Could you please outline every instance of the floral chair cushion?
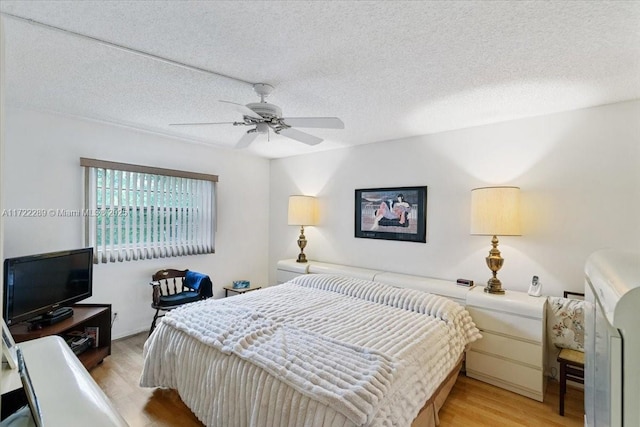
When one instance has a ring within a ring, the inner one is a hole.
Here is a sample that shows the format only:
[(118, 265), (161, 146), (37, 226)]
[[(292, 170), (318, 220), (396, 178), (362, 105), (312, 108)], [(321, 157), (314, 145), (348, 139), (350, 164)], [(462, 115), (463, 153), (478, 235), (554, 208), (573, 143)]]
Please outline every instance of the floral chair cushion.
[(559, 297), (549, 297), (549, 317), (547, 323), (548, 333), (553, 344), (557, 347), (570, 349), (584, 352), (584, 323), (585, 301)]

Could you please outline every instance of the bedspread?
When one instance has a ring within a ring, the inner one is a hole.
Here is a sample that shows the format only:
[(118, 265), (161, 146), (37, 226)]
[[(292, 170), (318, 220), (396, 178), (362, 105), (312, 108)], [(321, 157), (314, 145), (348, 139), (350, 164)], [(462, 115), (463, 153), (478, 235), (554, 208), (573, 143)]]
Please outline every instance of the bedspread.
[(448, 299), (412, 290), (400, 289), (368, 281), (327, 275), (300, 276), (289, 283), (222, 300), (207, 300), (185, 306), (168, 313), (145, 345), (145, 362), (141, 380), (141, 386), (163, 386), (177, 389), (184, 401), (205, 424), (225, 426), (324, 425), (348, 426), (365, 425), (409, 425), (422, 406), (450, 371), (466, 346), (480, 336), (465, 309)]

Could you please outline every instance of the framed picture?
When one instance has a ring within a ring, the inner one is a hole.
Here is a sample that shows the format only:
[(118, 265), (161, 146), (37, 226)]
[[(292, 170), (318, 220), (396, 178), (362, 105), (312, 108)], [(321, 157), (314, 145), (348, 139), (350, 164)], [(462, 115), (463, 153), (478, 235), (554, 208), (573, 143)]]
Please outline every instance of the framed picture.
[(6, 362), (11, 369), (15, 369), (17, 366), (17, 361), (16, 348), (15, 343), (8, 327), (3, 318), (2, 320), (2, 358), (3, 366)]
[(417, 187), (402, 187), (359, 189), (355, 189), (355, 237), (406, 241), (426, 243), (426, 223), (427, 189), (426, 185)]

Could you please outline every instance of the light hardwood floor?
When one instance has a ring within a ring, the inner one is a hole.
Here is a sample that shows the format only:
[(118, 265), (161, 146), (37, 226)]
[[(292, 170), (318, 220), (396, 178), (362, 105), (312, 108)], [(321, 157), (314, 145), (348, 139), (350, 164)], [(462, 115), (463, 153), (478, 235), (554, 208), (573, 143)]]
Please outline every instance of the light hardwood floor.
[[(440, 413), (440, 427), (508, 426), (583, 426), (583, 393), (580, 389), (569, 388), (566, 398), (564, 418), (558, 415), (558, 382), (550, 382), (543, 403), (518, 395), (461, 375)], [(113, 342), (111, 355), (100, 365), (91, 371), (93, 377), (109, 397), (131, 427), (198, 427), (203, 426), (182, 402), (176, 392), (170, 390), (139, 388), (138, 383), (142, 365), (142, 349), (147, 333), (143, 333)]]

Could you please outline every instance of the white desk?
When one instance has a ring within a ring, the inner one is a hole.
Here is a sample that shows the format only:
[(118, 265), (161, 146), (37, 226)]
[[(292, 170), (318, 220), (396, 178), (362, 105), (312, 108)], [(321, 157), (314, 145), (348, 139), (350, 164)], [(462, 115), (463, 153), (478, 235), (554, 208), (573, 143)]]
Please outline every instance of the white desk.
[[(24, 359), (32, 381), (34, 390), (40, 405), (44, 425), (49, 426), (82, 427), (100, 427), (129, 426), (61, 337), (55, 336), (48, 336), (17, 344), (23, 351)], [(8, 370), (2, 369), (1, 388), (3, 394), (22, 387), (17, 370)]]

